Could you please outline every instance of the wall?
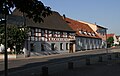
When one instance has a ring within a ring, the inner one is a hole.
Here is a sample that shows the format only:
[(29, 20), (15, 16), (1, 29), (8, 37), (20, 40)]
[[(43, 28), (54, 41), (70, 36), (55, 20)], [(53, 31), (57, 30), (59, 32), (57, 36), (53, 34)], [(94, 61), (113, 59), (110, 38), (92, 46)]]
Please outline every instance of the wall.
[(100, 39), (89, 38), (81, 37), (76, 37), (76, 49), (77, 51), (86, 50), (97, 49), (101, 48), (102, 40)]
[[(66, 48), (66, 43), (68, 43), (68, 47), (70, 43), (71, 42), (66, 41), (66, 42), (60, 42), (62, 41), (57, 42), (53, 41), (55, 42), (50, 41), (52, 42), (49, 41), (49, 42), (35, 41), (29, 41), (28, 48), (29, 46), (29, 51), (31, 49), (30, 45), (31, 43), (34, 44), (34, 51), (30, 51), (33, 52), (50, 52), (54, 50), (51, 50), (51, 44), (54, 43), (56, 48), (54, 49), (57, 49), (53, 51), (57, 51), (59, 53), (65, 52), (69, 52), (69, 48), (67, 51)], [(60, 50), (60, 43), (63, 43), (63, 50)], [(42, 49), (41, 44), (45, 45), (44, 46), (44, 50), (45, 51), (41, 50), (41, 47)]]

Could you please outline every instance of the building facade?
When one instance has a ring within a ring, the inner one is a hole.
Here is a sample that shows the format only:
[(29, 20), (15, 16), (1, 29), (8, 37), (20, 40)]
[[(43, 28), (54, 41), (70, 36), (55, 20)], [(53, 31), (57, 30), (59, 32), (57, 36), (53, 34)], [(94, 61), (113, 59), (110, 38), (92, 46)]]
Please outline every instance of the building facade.
[(114, 45), (119, 45), (119, 42), (117, 36), (114, 34), (107, 34), (107, 39), (111, 37), (114, 39), (113, 44)]
[(85, 50), (98, 49), (100, 48), (102, 43), (102, 39), (88, 26), (90, 25), (86, 25), (88, 24), (82, 23), (80, 22), (69, 18), (65, 18), (66, 21), (71, 28), (75, 31), (76, 31), (76, 50), (79, 51), (83, 50), (81, 51)]
[(52, 15), (49, 16), (45, 18), (43, 18), (44, 22), (42, 23), (36, 23), (31, 19), (26, 18), (26, 22), (24, 22), (24, 20), (23, 14), (17, 10), (15, 10), (12, 15), (9, 16), (8, 21), (9, 24), (14, 24), (18, 26), (24, 25), (24, 23), (25, 23), (28, 28), (29, 28), (30, 32), (29, 33), (28, 32), (29, 36), (25, 44), (26, 44), (25, 48), (32, 54), (30, 55), (46, 55), (62, 53), (68, 52), (72, 53), (70, 52), (75, 52), (75, 31), (71, 29), (63, 19), (58, 12), (53, 11)]
[(102, 39), (102, 43), (100, 48), (106, 48), (107, 46), (107, 41), (106, 43), (107, 35), (106, 37), (107, 31), (108, 29), (104, 27), (100, 26), (95, 23), (95, 24), (83, 21), (78, 20), (80, 21), (78, 22), (84, 23), (88, 25), (89, 25), (89, 26), (95, 33), (96, 34)]

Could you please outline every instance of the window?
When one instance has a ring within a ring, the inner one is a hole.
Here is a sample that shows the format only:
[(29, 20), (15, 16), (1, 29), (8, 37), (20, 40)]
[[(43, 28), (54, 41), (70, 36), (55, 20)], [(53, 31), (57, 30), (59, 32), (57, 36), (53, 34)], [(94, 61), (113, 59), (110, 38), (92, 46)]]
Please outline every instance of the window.
[(41, 44), (41, 51), (45, 51), (44, 46), (44, 44)]
[(92, 36), (95, 36), (95, 33), (92, 33)]
[(45, 30), (41, 30), (41, 36), (44, 36), (45, 34)]
[(91, 36), (91, 33), (90, 32), (87, 34)]
[(39, 29), (39, 32), (41, 32), (41, 29)]
[(79, 34), (84, 34), (84, 31), (82, 30), (78, 31), (81, 33)]
[(82, 31), (79, 31), (80, 34), (82, 34)]
[(36, 27), (35, 32), (38, 32), (38, 29)]
[(34, 36), (35, 33), (34, 29), (31, 29), (31, 36)]
[(67, 42), (66, 44), (66, 50), (70, 49), (69, 48), (69, 44)]
[(87, 35), (87, 32), (85, 31), (84, 30), (84, 34)]
[(52, 31), (48, 31), (48, 34), (52, 34)]
[(52, 31), (48, 31), (48, 36), (51, 37), (52, 37)]
[(32, 42), (30, 45), (30, 50), (31, 52), (34, 51), (34, 44)]
[(60, 50), (63, 50), (63, 43), (60, 43)]
[(31, 36), (31, 41), (34, 41), (35, 39), (34, 35), (32, 38)]
[(53, 36), (53, 37), (57, 37), (57, 31), (54, 31)]
[(45, 30), (46, 35), (48, 32), (48, 30)]
[(63, 32), (60, 32), (60, 37), (63, 37)]
[(58, 37), (60, 37), (60, 32), (58, 32)]
[(67, 37), (67, 32), (63, 32), (63, 37)]
[(53, 50), (54, 52), (55, 48), (55, 43), (52, 43), (51, 46), (51, 50)]

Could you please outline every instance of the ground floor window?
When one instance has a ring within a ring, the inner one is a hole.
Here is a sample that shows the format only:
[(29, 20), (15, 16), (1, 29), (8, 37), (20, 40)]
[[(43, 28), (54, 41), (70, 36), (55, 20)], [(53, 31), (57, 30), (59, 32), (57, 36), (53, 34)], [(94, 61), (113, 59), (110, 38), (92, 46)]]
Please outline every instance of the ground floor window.
[(63, 50), (63, 43), (60, 43), (60, 50)]
[(30, 48), (31, 46), (30, 51), (34, 51), (34, 44), (32, 42), (30, 45)]
[(67, 42), (66, 44), (66, 50), (70, 49), (69, 48), (69, 44)]
[(51, 46), (51, 48), (54, 52), (55, 48), (55, 43), (52, 43)]
[(45, 51), (44, 46), (44, 44), (41, 44), (41, 51)]
[(73, 43), (70, 43), (70, 51), (68, 52), (73, 53)]

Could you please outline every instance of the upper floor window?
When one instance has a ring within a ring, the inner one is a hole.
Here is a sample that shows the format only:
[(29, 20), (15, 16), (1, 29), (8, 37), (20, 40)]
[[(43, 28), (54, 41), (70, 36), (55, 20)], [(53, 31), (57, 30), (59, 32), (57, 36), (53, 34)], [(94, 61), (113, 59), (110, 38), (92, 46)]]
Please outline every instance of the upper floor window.
[(48, 34), (52, 34), (52, 30), (51, 32), (49, 29)]
[(90, 32), (87, 34), (91, 36), (91, 33)]
[(34, 36), (35, 34), (35, 30), (33, 29), (31, 29), (31, 36)]
[(92, 33), (93, 36), (96, 36), (94, 35), (96, 34)]
[(35, 32), (39, 32), (38, 27), (37, 29), (36, 27)]
[(60, 43), (60, 50), (63, 50), (63, 43)]
[(82, 34), (81, 30), (80, 29), (79, 33)]
[(60, 37), (63, 37), (63, 32), (60, 32)]
[(67, 37), (67, 32), (63, 32), (63, 37)]
[(48, 30), (45, 30), (46, 35), (48, 32)]
[(84, 31), (82, 30), (79, 31), (81, 32), (79, 33), (84, 34)]
[(60, 32), (58, 32), (58, 37), (60, 37)]
[(84, 34), (87, 35), (87, 32), (85, 31), (84, 30)]
[(41, 30), (41, 36), (45, 36), (45, 30)]

